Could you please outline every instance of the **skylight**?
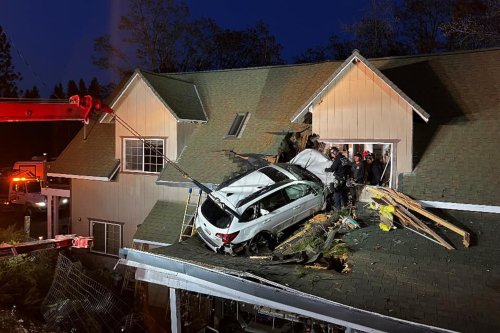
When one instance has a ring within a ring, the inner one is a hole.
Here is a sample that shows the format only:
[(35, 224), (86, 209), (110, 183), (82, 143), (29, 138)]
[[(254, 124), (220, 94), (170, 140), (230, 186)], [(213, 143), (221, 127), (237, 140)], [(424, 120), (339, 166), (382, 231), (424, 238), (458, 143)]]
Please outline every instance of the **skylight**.
[(250, 113), (237, 113), (233, 122), (226, 136), (227, 137), (239, 137), (242, 131), (245, 124), (245, 120), (246, 120), (249, 114)]

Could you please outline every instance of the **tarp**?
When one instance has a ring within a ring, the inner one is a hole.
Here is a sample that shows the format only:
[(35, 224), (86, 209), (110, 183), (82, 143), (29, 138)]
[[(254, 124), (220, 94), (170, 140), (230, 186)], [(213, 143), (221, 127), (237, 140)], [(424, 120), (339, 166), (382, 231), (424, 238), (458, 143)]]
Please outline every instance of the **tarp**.
[(328, 185), (333, 182), (333, 173), (329, 172), (325, 172), (324, 169), (331, 166), (332, 162), (330, 159), (318, 151), (314, 149), (305, 149), (294, 157), (289, 163), (299, 165), (308, 170), (314, 174), (321, 179), (323, 183)]

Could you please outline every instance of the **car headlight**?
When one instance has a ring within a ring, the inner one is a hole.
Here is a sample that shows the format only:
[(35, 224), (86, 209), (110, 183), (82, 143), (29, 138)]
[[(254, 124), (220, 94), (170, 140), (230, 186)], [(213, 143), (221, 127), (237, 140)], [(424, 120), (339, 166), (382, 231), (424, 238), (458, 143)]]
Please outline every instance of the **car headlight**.
[(46, 205), (46, 203), (44, 202), (38, 202), (34, 204), (38, 207), (45, 207)]
[(69, 202), (68, 198), (64, 198), (61, 200), (61, 204), (65, 205), (66, 204)]

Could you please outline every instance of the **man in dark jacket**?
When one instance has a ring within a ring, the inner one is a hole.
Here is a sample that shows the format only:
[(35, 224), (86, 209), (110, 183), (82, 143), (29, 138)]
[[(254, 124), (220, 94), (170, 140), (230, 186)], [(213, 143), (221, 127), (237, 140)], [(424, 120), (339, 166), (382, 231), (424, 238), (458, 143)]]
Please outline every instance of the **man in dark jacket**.
[(334, 205), (335, 209), (339, 209), (343, 206), (347, 205), (347, 198), (346, 175), (346, 170), (349, 165), (349, 160), (344, 156), (340, 153), (339, 149), (335, 147), (330, 147), (330, 155), (333, 161), (331, 166), (329, 168), (325, 168), (325, 172), (332, 172), (334, 175), (334, 182), (330, 184), (330, 188), (333, 193)]
[(382, 177), (383, 169), (381, 162), (377, 159), (374, 158), (373, 154), (371, 154), (366, 157), (366, 161), (368, 166), (368, 177), (367, 179), (370, 185), (380, 185), (382, 181)]
[(354, 163), (352, 167), (352, 171), (354, 184), (350, 189), (351, 196), (353, 205), (357, 201), (358, 195), (358, 190), (360, 189), (360, 185), (364, 185), (366, 181), (367, 167), (366, 161), (363, 158), (361, 153), (356, 153), (354, 156)]
[(357, 152), (354, 156), (353, 175), (353, 179), (356, 184), (364, 184), (366, 179), (366, 163), (363, 159), (361, 154)]

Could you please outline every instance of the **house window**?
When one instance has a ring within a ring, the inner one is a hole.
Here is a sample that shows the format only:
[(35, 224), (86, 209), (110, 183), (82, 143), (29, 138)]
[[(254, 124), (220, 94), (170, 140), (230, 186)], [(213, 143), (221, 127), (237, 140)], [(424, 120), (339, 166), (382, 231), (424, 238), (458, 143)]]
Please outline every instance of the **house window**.
[(99, 221), (90, 220), (90, 233), (93, 238), (93, 242), (91, 252), (93, 252), (117, 256), (122, 243), (122, 224)]
[(246, 121), (248, 117), (249, 113), (237, 113), (235, 118), (226, 136), (227, 137), (235, 138), (240, 136)]
[(163, 156), (165, 153), (164, 149), (165, 141), (164, 139), (147, 139), (143, 140), (132, 138), (124, 138), (124, 171), (155, 173), (160, 173), (164, 165), (164, 161)]

